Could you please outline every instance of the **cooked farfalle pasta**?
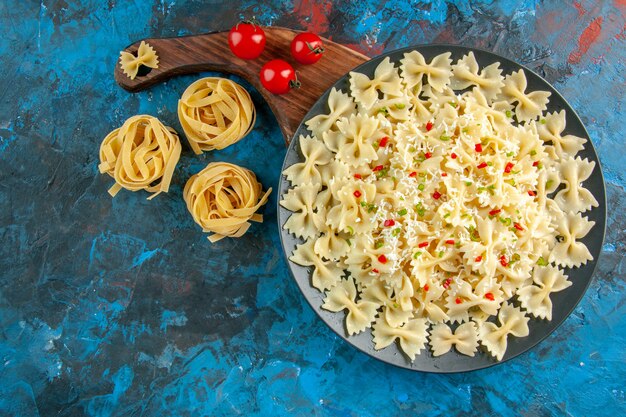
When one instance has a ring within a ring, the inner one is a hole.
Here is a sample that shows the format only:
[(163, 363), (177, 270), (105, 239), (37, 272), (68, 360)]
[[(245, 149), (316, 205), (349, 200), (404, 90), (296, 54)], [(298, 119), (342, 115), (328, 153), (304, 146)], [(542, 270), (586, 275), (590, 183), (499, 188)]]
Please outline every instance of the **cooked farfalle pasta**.
[(168, 192), (173, 173), (181, 153), (181, 145), (177, 133), (171, 128), (163, 125), (157, 118), (147, 115), (136, 115), (126, 120), (121, 127), (110, 132), (103, 141), (100, 148), (100, 160), (99, 169), (100, 173), (106, 173), (115, 179), (116, 184), (109, 189), (109, 193), (114, 197), (122, 187), (132, 191), (145, 190), (154, 194), (147, 198), (151, 199), (162, 192)]
[(349, 277), (343, 280), (326, 292), (326, 296), (322, 308), (330, 311), (337, 312), (344, 310), (348, 310), (346, 318), (346, 328), (349, 335), (356, 334), (361, 332), (371, 325), (375, 318), (378, 306), (375, 303), (367, 301), (355, 301), (357, 292), (353, 279)]
[(153, 47), (144, 41), (141, 42), (136, 55), (125, 51), (120, 52), (120, 65), (124, 73), (131, 79), (135, 79), (141, 66), (149, 67), (154, 69), (158, 68), (158, 57)]
[(250, 227), (249, 221), (263, 222), (262, 215), (255, 213), (259, 208), (265, 204), (272, 190), (270, 187), (264, 194), (261, 185), (253, 172), (245, 168), (232, 164), (220, 162), (208, 163), (206, 168), (191, 177), (184, 187), (183, 196), (189, 211), (192, 215), (195, 222), (202, 227), (203, 231), (215, 233), (207, 238), (213, 243), (225, 237), (241, 237)]
[(298, 137), (302, 160), (283, 171), (292, 188), (283, 196), (282, 206), (293, 212), (283, 228), (305, 242), (297, 246), (291, 260), (300, 265), (312, 267), (312, 286), (326, 293), (323, 309), (348, 312), (345, 324), (350, 336), (371, 327), (375, 349), (382, 349), (396, 342), (411, 361), (429, 344), (434, 357), (453, 351), (473, 357), (480, 346), (499, 361), (505, 356), (508, 338), (528, 336), (529, 317), (551, 320), (553, 295), (571, 285), (561, 268), (581, 266), (593, 258), (582, 240), (595, 223), (580, 215), (599, 204), (584, 185), (596, 165), (577, 156), (586, 140), (566, 134), (565, 112), (544, 114), (550, 92), (528, 91), (524, 70), (504, 76), (498, 62), (481, 69), (475, 56), (470, 53), (453, 62), (450, 52), (427, 59), (415, 50), (394, 65), (388, 57), (379, 64), (372, 79), (362, 74), (350, 73), (350, 91), (330, 90), (327, 112), (305, 123), (313, 135)]
[(535, 269), (533, 273), (533, 284), (528, 285), (521, 288), (517, 291), (518, 297), (522, 307), (529, 313), (536, 317), (549, 320), (552, 320), (552, 303), (550, 297), (550, 293), (562, 291), (572, 285), (562, 271), (553, 267)]
[(242, 86), (228, 79), (211, 77), (207, 77), (192, 83), (184, 92), (178, 103), (178, 117), (192, 149), (197, 154), (207, 151), (224, 149), (244, 138), (253, 129), (256, 118), (256, 111), (250, 95)]
[(510, 335), (516, 337), (523, 337), (528, 336), (529, 332), (528, 324), (529, 318), (525, 316), (525, 313), (518, 308), (507, 302), (505, 302), (499, 310), (498, 319), (500, 326), (490, 322), (485, 322), (479, 325), (478, 333), (481, 344), (487, 348), (488, 352), (498, 360), (502, 360), (507, 347), (508, 337)]
[(430, 342), (433, 352), (433, 356), (440, 356), (448, 352), (454, 347), (462, 354), (473, 357), (478, 347), (478, 338), (476, 326), (474, 322), (467, 322), (455, 328), (457, 329), (453, 332), (448, 325), (441, 323), (434, 326), (430, 333)]

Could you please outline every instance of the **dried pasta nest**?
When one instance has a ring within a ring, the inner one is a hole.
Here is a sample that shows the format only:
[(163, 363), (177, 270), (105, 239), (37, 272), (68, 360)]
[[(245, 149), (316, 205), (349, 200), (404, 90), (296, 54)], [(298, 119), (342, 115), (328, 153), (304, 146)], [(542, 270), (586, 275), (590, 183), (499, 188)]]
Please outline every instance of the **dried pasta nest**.
[(256, 117), (256, 111), (249, 94), (243, 87), (228, 79), (210, 77), (199, 80), (193, 83), (186, 89), (178, 103), (178, 114), (180, 122), (193, 150), (197, 154), (207, 151), (223, 149), (237, 142), (243, 138), (252, 130)]
[(173, 172), (181, 154), (181, 144), (178, 136), (173, 129), (162, 124), (157, 118), (147, 115), (137, 115), (128, 119), (121, 127), (110, 132), (104, 139), (100, 148), (100, 160), (99, 169), (100, 173), (106, 173), (115, 179), (116, 183), (108, 191), (114, 197), (122, 187), (131, 191), (145, 190), (154, 194), (147, 198), (151, 199), (160, 193), (168, 191)]
[(183, 197), (195, 222), (201, 226), (203, 231), (215, 233), (208, 238), (211, 242), (215, 242), (225, 237), (240, 237), (250, 228), (250, 221), (262, 222), (262, 215), (254, 213), (265, 204), (272, 190), (270, 187), (264, 194), (261, 183), (258, 182), (254, 173), (247, 169), (230, 163), (216, 162), (210, 164), (200, 172), (189, 179), (184, 189)]

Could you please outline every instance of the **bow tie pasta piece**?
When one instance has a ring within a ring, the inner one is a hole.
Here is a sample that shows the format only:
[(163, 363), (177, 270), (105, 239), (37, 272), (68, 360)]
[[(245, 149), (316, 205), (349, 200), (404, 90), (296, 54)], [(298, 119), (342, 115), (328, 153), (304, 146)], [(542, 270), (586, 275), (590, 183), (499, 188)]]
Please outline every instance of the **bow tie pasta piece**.
[(373, 214), (369, 210), (368, 202), (374, 201), (376, 193), (376, 188), (374, 184), (360, 183), (350, 181), (344, 183), (336, 182), (331, 185), (331, 191), (334, 197), (339, 203), (328, 210), (326, 223), (334, 230), (350, 234), (356, 234), (363, 233), (369, 230), (370, 226), (370, 220)]
[(489, 353), (499, 361), (502, 360), (507, 348), (507, 340), (509, 335), (517, 337), (523, 337), (528, 336), (529, 332), (528, 324), (529, 318), (518, 308), (509, 303), (505, 302), (501, 308), (498, 315), (498, 319), (500, 326), (490, 322), (486, 322), (479, 325), (478, 334), (482, 345), (486, 347)]
[(326, 292), (326, 298), (321, 307), (329, 311), (338, 312), (345, 309), (349, 311), (346, 317), (346, 328), (349, 335), (360, 333), (370, 326), (374, 320), (377, 313), (377, 304), (367, 301), (363, 301), (355, 302), (357, 291), (353, 279), (349, 276), (346, 280), (342, 280), (335, 286)]
[(550, 266), (545, 267), (536, 267), (533, 272), (533, 281), (535, 285), (529, 285), (519, 289), (517, 293), (521, 305), (527, 312), (536, 317), (549, 320), (552, 320), (552, 302), (550, 298), (551, 293), (562, 291), (572, 285), (562, 271)]
[(322, 232), (320, 237), (316, 239), (314, 247), (315, 253), (322, 257), (322, 258), (337, 261), (346, 255), (350, 248), (349, 239), (350, 234), (341, 233), (337, 232), (331, 228), (322, 226), (321, 230)]
[(318, 166), (318, 172), (320, 173), (321, 181), (322, 186), (329, 187), (332, 181), (342, 181), (347, 180), (350, 176), (350, 168), (344, 163), (334, 158), (329, 164)]
[(161, 192), (168, 192), (174, 169), (179, 159), (181, 151), (181, 144), (175, 131), (171, 128), (163, 125), (157, 118), (146, 115), (138, 115), (130, 118), (119, 128), (108, 134), (103, 141), (100, 148), (100, 160), (99, 169), (100, 173), (106, 173), (115, 179), (116, 183), (108, 192), (114, 197), (122, 187), (131, 191), (144, 190), (153, 193), (148, 199), (152, 199)]
[(207, 238), (213, 243), (225, 237), (241, 237), (250, 227), (249, 221), (262, 222), (262, 215), (254, 213), (266, 203), (272, 189), (270, 188), (263, 194), (261, 185), (252, 171), (229, 163), (215, 162), (209, 164), (201, 171), (190, 178), (186, 184), (183, 192), (183, 196), (188, 209), (196, 223), (201, 226), (204, 232), (210, 232), (215, 233)]
[(458, 352), (464, 355), (473, 357), (478, 348), (478, 337), (475, 323), (468, 322), (458, 326), (454, 334), (448, 325), (441, 323), (434, 326), (430, 333), (430, 342), (433, 353), (433, 356), (440, 356), (446, 353), (455, 347)]
[(330, 261), (324, 261), (314, 251), (314, 243), (313, 239), (309, 239), (303, 244), (298, 245), (289, 259), (296, 264), (303, 266), (313, 266), (312, 281), (312, 285), (320, 291), (324, 291), (333, 287), (339, 283), (340, 279), (343, 274), (343, 270), (334, 263)]
[(299, 143), (302, 154), (304, 158), (304, 162), (294, 164), (282, 172), (292, 184), (302, 184), (304, 183), (321, 184), (321, 175), (317, 167), (328, 164), (333, 158), (332, 154), (324, 144), (319, 140), (306, 135), (306, 137), (301, 135), (299, 139)]
[(558, 218), (556, 222), (556, 231), (559, 235), (559, 241), (555, 246), (550, 255), (549, 262), (555, 262), (557, 265), (567, 267), (578, 267), (585, 264), (593, 258), (585, 244), (578, 241), (587, 235), (595, 223), (580, 215), (581, 214), (567, 213)]
[(315, 212), (319, 189), (319, 185), (305, 184), (291, 189), (287, 194), (284, 199), (280, 201), (280, 205), (293, 212), (294, 212), (285, 223), (283, 227), (295, 236), (306, 239), (316, 236), (319, 232), (319, 226), (323, 225), (324, 220), (319, 218), (319, 214)]
[(425, 319), (410, 319), (407, 323), (400, 327), (393, 327), (385, 320), (383, 316), (380, 316), (374, 325), (372, 333), (376, 351), (380, 350), (390, 345), (397, 339), (403, 352), (407, 355), (412, 362), (424, 347), (427, 340), (427, 323)]
[(502, 89), (502, 96), (511, 104), (517, 102), (515, 109), (517, 118), (520, 122), (533, 120), (540, 116), (546, 109), (549, 101), (550, 92), (542, 91), (534, 91), (527, 94), (525, 91), (527, 86), (527, 82), (524, 70), (520, 70), (505, 77), (504, 81), (504, 85)]
[(378, 99), (379, 92), (396, 96), (401, 96), (402, 86), (398, 71), (387, 56), (378, 66), (375, 71), (373, 80), (363, 74), (354, 72), (350, 72), (350, 91), (356, 102), (361, 105), (366, 109), (370, 109)]
[(158, 57), (153, 47), (144, 41), (142, 41), (138, 49), (136, 56), (128, 52), (124, 51), (120, 52), (120, 65), (124, 73), (132, 80), (136, 78), (139, 69), (142, 65), (149, 68), (158, 69)]
[(430, 63), (427, 63), (423, 55), (416, 51), (412, 51), (404, 54), (404, 58), (400, 62), (401, 75), (408, 89), (421, 88), (424, 76), (426, 76), (428, 85), (438, 92), (442, 92), (447, 85), (449, 85), (452, 74), (451, 65), (452, 60), (450, 59), (451, 53), (447, 52), (434, 57)]
[(451, 88), (455, 90), (462, 90), (475, 85), (484, 95), (488, 101), (494, 100), (501, 90), (504, 85), (499, 62), (494, 63), (480, 70), (479, 66), (472, 51), (460, 59), (452, 68), (453, 76), (451, 80)]
[(356, 167), (361, 165), (379, 159), (374, 145), (386, 135), (379, 128), (379, 123), (378, 119), (364, 115), (352, 115), (348, 118), (342, 118), (337, 122), (338, 132), (324, 133), (324, 142), (330, 150), (337, 153), (337, 159), (351, 167)]
[(228, 79), (211, 77), (207, 77), (194, 82), (185, 90), (178, 103), (178, 117), (191, 147), (196, 154), (200, 154), (204, 151), (219, 150), (231, 145), (244, 138), (253, 129), (256, 118), (256, 111), (250, 95), (242, 86)]
[(598, 202), (589, 190), (585, 189), (581, 184), (589, 178), (595, 166), (595, 162), (591, 162), (586, 159), (583, 160), (579, 157), (575, 158), (569, 158), (562, 161), (560, 165), (560, 172), (561, 182), (565, 184), (565, 188), (558, 192), (554, 200), (564, 212), (585, 212), (589, 210), (593, 207), (598, 207)]
[(315, 137), (322, 140), (323, 133), (330, 131), (336, 131), (336, 122), (343, 117), (348, 117), (356, 112), (356, 105), (351, 97), (347, 94), (340, 90), (337, 90), (333, 87), (329, 95), (327, 104), (329, 109), (329, 114), (321, 114), (310, 119), (305, 122), (307, 127)]
[(568, 155), (572, 157), (584, 148), (584, 144), (586, 143), (586, 139), (571, 135), (561, 136), (566, 126), (566, 118), (565, 109), (558, 112), (549, 113), (536, 124), (539, 137), (545, 142), (551, 142), (547, 147), (554, 150), (554, 159), (563, 159)]

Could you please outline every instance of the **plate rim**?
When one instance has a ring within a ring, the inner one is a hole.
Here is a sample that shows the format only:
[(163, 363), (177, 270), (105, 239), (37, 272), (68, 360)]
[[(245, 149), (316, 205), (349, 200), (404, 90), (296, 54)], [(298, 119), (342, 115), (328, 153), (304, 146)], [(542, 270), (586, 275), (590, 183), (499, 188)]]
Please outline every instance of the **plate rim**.
[[(593, 153), (597, 162), (596, 166), (602, 185), (601, 191), (602, 199), (598, 204), (604, 207), (604, 211), (600, 213), (603, 225), (598, 254), (586, 284), (575, 302), (567, 313), (558, 321), (550, 321), (555, 324), (552, 329), (548, 331), (535, 341), (513, 356), (507, 357), (500, 361), (494, 360), (488, 363), (466, 369), (454, 370), (429, 370), (417, 369), (410, 366), (411, 362), (407, 361), (408, 367), (374, 355), (350, 341), (350, 337), (337, 331), (333, 327), (311, 302), (305, 293), (294, 273), (293, 266), (286, 249), (283, 234), (283, 229), (281, 225), (281, 200), (284, 194), (278, 194), (276, 199), (277, 223), (281, 246), (291, 277), (298, 287), (300, 294), (322, 322), (334, 333), (353, 348), (374, 359), (401, 369), (416, 372), (439, 374), (449, 374), (473, 372), (503, 364), (531, 351), (563, 325), (583, 299), (595, 277), (606, 237), (607, 217), (607, 205), (606, 182), (599, 156), (585, 125), (578, 114), (569, 102), (553, 85), (540, 75), (526, 66), (499, 54), (482, 48), (444, 43), (434, 43), (430, 44), (418, 44), (386, 51), (357, 66), (341, 77), (321, 95), (311, 107), (297, 127), (284, 156), (276, 192), (280, 193), (288, 156), (294, 151), (297, 135), (303, 128), (308, 131), (304, 123), (312, 117), (313, 108), (328, 95), (330, 91), (349, 76), (350, 72), (357, 72), (364, 67), (371, 65), (373, 61), (381, 62), (391, 55), (416, 51), (421, 53), (419, 49), (446, 48), (461, 51), (465, 54), (474, 51), (489, 55), (499, 60), (503, 60), (535, 76), (552, 89), (551, 93), (555, 93), (567, 107), (566, 111), (572, 115), (577, 120), (585, 134), (586, 143), (583, 149)], [(600, 209), (600, 207), (595, 207), (585, 213)], [(427, 344), (421, 351), (429, 349)], [(540, 319), (530, 317), (532, 321)], [(312, 287), (309, 281), (308, 286)]]

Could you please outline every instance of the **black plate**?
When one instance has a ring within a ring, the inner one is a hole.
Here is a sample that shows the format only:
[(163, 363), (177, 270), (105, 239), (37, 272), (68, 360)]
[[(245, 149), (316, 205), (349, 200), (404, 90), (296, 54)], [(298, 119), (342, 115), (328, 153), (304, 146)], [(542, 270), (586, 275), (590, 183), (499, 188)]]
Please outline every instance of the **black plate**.
[[(548, 112), (566, 110), (566, 133), (588, 139), (584, 149), (576, 155), (594, 161), (596, 165), (592, 175), (584, 184), (593, 194), (599, 203), (598, 207), (583, 214), (596, 223), (589, 234), (582, 240), (590, 250), (594, 260), (579, 268), (564, 269), (573, 286), (552, 295), (553, 309), (552, 321), (531, 318), (529, 322), (530, 335), (522, 338), (509, 337), (507, 351), (500, 363), (480, 348), (475, 357), (464, 356), (453, 350), (439, 357), (433, 357), (427, 344), (412, 364), (395, 343), (379, 351), (374, 350), (371, 329), (354, 336), (347, 337), (344, 325), (345, 313), (334, 313), (321, 309), (323, 294), (310, 285), (310, 268), (300, 266), (288, 261), (292, 275), (306, 299), (321, 319), (339, 336), (364, 353), (387, 363), (413, 370), (440, 373), (471, 371), (502, 363), (527, 351), (551, 334), (571, 313), (582, 298), (591, 281), (604, 239), (606, 220), (606, 208), (605, 185), (597, 155), (586, 130), (578, 116), (562, 96), (545, 80), (527, 68), (510, 60), (490, 52), (453, 45), (426, 45), (399, 49), (379, 56), (353, 69), (372, 78), (375, 69), (384, 58), (389, 57), (397, 67), (404, 53), (417, 50), (428, 60), (444, 52), (452, 52), (453, 63), (472, 50), (481, 69), (495, 62), (500, 62), (504, 75), (524, 68), (528, 82), (527, 91), (543, 90), (551, 92)], [(287, 152), (282, 169), (302, 161), (298, 140), (299, 136), (310, 134), (303, 122), (328, 111), (327, 104), (330, 88), (312, 107), (297, 130)], [(281, 240), (286, 257), (290, 256), (296, 245), (303, 242), (282, 228), (291, 213), (278, 204), (278, 223)], [(347, 74), (332, 86), (349, 93), (349, 80)], [(289, 188), (289, 182), (282, 175), (278, 188), (280, 201)]]

